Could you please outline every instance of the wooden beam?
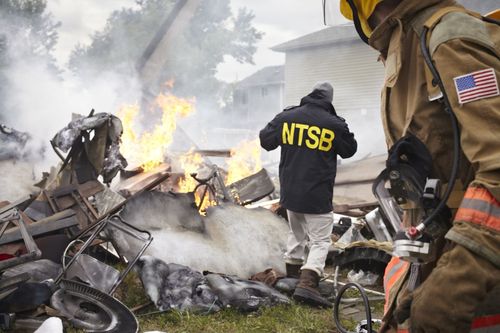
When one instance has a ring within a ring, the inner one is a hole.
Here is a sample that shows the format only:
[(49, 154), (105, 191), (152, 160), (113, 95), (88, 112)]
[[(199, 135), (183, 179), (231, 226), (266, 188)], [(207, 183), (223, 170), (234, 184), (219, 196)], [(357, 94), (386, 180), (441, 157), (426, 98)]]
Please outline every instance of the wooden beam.
[[(27, 224), (26, 228), (28, 232), (32, 237), (35, 236), (70, 227), (78, 224), (75, 214), (73, 210), (65, 210), (31, 224)], [(0, 245), (6, 244), (21, 240), (23, 239), (19, 227), (15, 227), (6, 231), (0, 239)]]

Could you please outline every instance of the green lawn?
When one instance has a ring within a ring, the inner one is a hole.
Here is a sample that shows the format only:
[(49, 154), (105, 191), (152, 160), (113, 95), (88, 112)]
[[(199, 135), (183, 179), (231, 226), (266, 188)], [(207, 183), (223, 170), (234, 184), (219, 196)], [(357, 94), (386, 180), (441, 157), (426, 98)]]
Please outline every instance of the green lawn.
[[(141, 332), (155, 330), (176, 333), (184, 332), (188, 333), (209, 332), (226, 333), (267, 332), (302, 332), (306, 333), (321, 332), (337, 332), (332, 316), (332, 309), (317, 309), (295, 304), (287, 306), (278, 306), (270, 308), (264, 308), (257, 312), (246, 314), (230, 308), (226, 309), (214, 314), (206, 315), (198, 315), (176, 311), (158, 314), (156, 308), (151, 305), (137, 313)], [(131, 308), (141, 304), (145, 304), (148, 300), (136, 275), (131, 273), (120, 288), (116, 296)], [(346, 327), (353, 329), (355, 322), (346, 322)]]
[[(257, 312), (244, 314), (232, 308), (225, 309), (217, 313), (208, 315), (199, 315), (174, 311), (166, 313), (158, 313), (152, 304), (136, 312), (140, 327), (140, 332), (151, 331), (160, 331), (172, 333), (196, 333), (200, 332), (229, 333), (246, 333), (250, 332), (261, 333), (269, 332), (292, 333), (338, 332), (332, 316), (333, 309), (317, 309), (293, 303), (287, 306), (278, 306), (270, 308), (263, 308)], [(136, 274), (131, 272), (118, 290), (115, 296), (130, 308), (147, 303), (148, 299)], [(356, 323), (349, 319), (344, 321), (344, 326), (350, 330), (354, 330)], [(346, 297), (352, 297), (357, 296), (355, 291), (347, 291)], [(381, 304), (372, 304), (376, 312), (380, 310)], [(71, 329), (67, 332), (81, 332)]]
[(279, 306), (263, 309), (257, 313), (247, 314), (240, 313), (233, 309), (226, 309), (218, 313), (204, 316), (202, 315), (192, 315), (184, 313), (174, 312), (159, 315), (139, 317), (141, 331), (152, 330), (159, 330), (179, 333), (184, 332), (188, 333), (195, 332), (229, 332), (234, 333), (259, 332), (302, 332), (306, 333), (321, 332), (337, 332), (332, 317), (332, 310), (319, 310), (297, 305), (291, 305), (289, 306)]

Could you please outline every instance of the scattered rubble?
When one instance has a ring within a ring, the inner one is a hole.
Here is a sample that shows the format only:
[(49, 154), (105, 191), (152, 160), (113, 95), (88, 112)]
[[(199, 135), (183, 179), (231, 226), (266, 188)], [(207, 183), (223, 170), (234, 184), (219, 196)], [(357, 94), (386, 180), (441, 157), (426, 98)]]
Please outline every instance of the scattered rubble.
[[(119, 118), (109, 114), (92, 112), (88, 117), (77, 116), (50, 141), (62, 164), (47, 173), (37, 185), (37, 190), (14, 201), (0, 203), (0, 329), (48, 330), (44, 327), (52, 323), (60, 331), (63, 324), (90, 331), (108, 332), (139, 331), (138, 322), (131, 310), (113, 296), (130, 271), (137, 270), (145, 291), (159, 311), (178, 310), (209, 314), (230, 306), (246, 313), (263, 307), (290, 303), (289, 298), (280, 292), (289, 293), (295, 288), (296, 280), (283, 278), (284, 266), (282, 258), (288, 232), (286, 221), (277, 215), (280, 210), (271, 196), (276, 187), (265, 169), (230, 184), (225, 183), (225, 170), (205, 161), (197, 173), (172, 172), (173, 156), (146, 173), (140, 168), (124, 170), (127, 164), (119, 149), (122, 126)], [(375, 203), (369, 202), (339, 206), (344, 214), (334, 229), (337, 241), (331, 249), (329, 259), (334, 266), (363, 269), (376, 267), (376, 272), (382, 268), (390, 253), (391, 230), (380, 213), (371, 212)], [(25, 145), (28, 136), (2, 128), (3, 135), (18, 145)], [(259, 272), (263, 274), (274, 272), (273, 284), (246, 279)], [(188, 178), (195, 181), (194, 191), (179, 193), (179, 182)], [(335, 294), (332, 284), (323, 282), (323, 291), (332, 298)], [(207, 155), (228, 156), (227, 151), (197, 151)], [(23, 158), (5, 151), (4, 158), (15, 159)]]
[(31, 136), (27, 133), (18, 131), (5, 125), (0, 123), (0, 144), (2, 148), (0, 151), (0, 161), (18, 159), (22, 157), (25, 151), (26, 143), (30, 140)]
[[(63, 319), (65, 324), (86, 330), (105, 332), (138, 331), (136, 317), (112, 295), (129, 272), (138, 264), (146, 291), (155, 301), (160, 311), (175, 310), (212, 312), (237, 302), (219, 282), (214, 290), (224, 290), (223, 294), (217, 295), (206, 282), (210, 279), (192, 268), (178, 263), (183, 257), (172, 248), (174, 264), (165, 265), (169, 274), (162, 274), (156, 292), (146, 277), (151, 257), (142, 256), (153, 240), (149, 231), (178, 235), (179, 230), (198, 234), (200, 243), (210, 239), (214, 242), (206, 247), (214, 246), (219, 238), (220, 251), (227, 251), (237, 247), (229, 238), (221, 239), (221, 229), (228, 228), (230, 233), (240, 232), (242, 236), (260, 227), (265, 236), (262, 240), (274, 247), (270, 252), (279, 262), (283, 244), (270, 241), (277, 235), (286, 235), (286, 225), (269, 211), (249, 210), (242, 207), (270, 194), (275, 189), (265, 169), (250, 177), (226, 186), (220, 175), (222, 171), (216, 165), (209, 166), (208, 178), (197, 178), (196, 174), (191, 175), (198, 183), (203, 196), (197, 206), (193, 193), (172, 193), (175, 186), (171, 179), (185, 176), (171, 173), (170, 167), (158, 168), (151, 173), (137, 172), (126, 175), (112, 188), (105, 186), (128, 164), (119, 152), (119, 142), (122, 129), (120, 119), (109, 114), (91, 112), (88, 117), (77, 116), (50, 141), (62, 164), (44, 175), (37, 191), (11, 203), (3, 202), (0, 206), (0, 305), (0, 325), (2, 329), (43, 329), (46, 318), (55, 316)], [(233, 262), (232, 268), (207, 265), (205, 269), (219, 269), (231, 273), (244, 266), (255, 274), (257, 268), (265, 268), (271, 263), (266, 259), (258, 266), (247, 265), (260, 257), (251, 258), (246, 254), (247, 262)], [(218, 205), (207, 209), (214, 211), (199, 215), (203, 200)], [(18, 144), (25, 145), (24, 136), (11, 134)], [(256, 309), (255, 296), (246, 303), (245, 312), (252, 306)], [(260, 305), (270, 305), (274, 302), (258, 300)], [(158, 248), (151, 248), (148, 252), (161, 254)], [(242, 219), (247, 227), (237, 223), (230, 223)], [(126, 263), (120, 270), (114, 263)], [(21, 158), (11, 154), (5, 158)], [(243, 280), (237, 280), (241, 290)]]

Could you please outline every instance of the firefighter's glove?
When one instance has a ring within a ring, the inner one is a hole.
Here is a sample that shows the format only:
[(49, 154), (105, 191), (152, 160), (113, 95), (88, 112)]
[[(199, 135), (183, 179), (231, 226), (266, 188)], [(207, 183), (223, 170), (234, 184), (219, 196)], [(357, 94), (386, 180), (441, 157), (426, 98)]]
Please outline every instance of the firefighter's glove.
[(400, 139), (390, 148), (388, 158), (386, 162), (386, 167), (390, 170), (396, 170), (400, 169), (402, 164), (410, 166), (420, 175), (425, 178), (430, 174), (432, 167), (432, 158), (428, 150), (423, 142), (419, 140), (416, 136), (409, 134)]

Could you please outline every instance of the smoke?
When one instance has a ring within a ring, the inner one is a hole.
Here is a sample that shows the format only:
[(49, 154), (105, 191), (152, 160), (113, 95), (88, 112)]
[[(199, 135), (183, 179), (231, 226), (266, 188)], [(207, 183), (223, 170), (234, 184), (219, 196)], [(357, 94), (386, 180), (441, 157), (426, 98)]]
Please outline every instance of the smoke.
[(175, 263), (185, 265), (199, 271), (210, 271), (236, 275), (247, 278), (256, 273), (271, 267), (284, 272), (284, 262), (282, 256), (285, 250), (285, 243), (288, 232), (286, 221), (265, 209), (249, 209), (229, 203), (211, 207), (207, 211), (207, 216), (201, 217), (196, 210), (189, 204), (192, 202), (187, 194), (174, 195), (166, 193), (152, 192), (143, 194), (128, 203), (121, 215), (124, 220), (138, 228), (150, 231), (154, 238), (153, 242), (148, 249), (147, 253), (168, 263)]
[[(2, 123), (19, 131), (29, 133), (31, 140), (27, 142), (26, 149), (35, 153), (30, 155), (25, 154), (24, 159), (32, 162), (38, 179), (42, 172), (58, 162), (57, 156), (52, 152), (48, 141), (72, 119), (72, 114), (80, 114), (87, 115), (93, 108), (97, 112), (107, 112), (114, 113), (122, 103), (136, 103), (140, 98), (140, 85), (134, 75), (102, 71), (94, 77), (85, 79), (76, 76), (65, 69), (56, 67), (55, 60), (43, 34), (33, 33), (33, 26), (19, 24), (20, 18), (13, 13), (9, 16), (1, 15), (0, 20), (2, 27), (2, 38), (5, 42), (0, 50), (4, 65), (0, 67), (2, 83), (1, 89), (2, 99), (0, 103), (0, 112)], [(17, 180), (28, 178), (18, 173)], [(38, 154), (41, 150), (45, 152), (42, 157)]]
[(33, 184), (35, 182), (36, 178), (34, 173), (32, 164), (28, 162), (8, 160), (10, 161), (0, 161), (0, 179), (0, 201), (13, 201), (18, 199), (21, 197), (33, 192), (35, 190)]
[(113, 73), (104, 73), (91, 81), (83, 82), (72, 76), (61, 78), (48, 70), (45, 62), (22, 58), (13, 62), (5, 72), (8, 78), (9, 84), (6, 90), (8, 96), (5, 101), (6, 112), (5, 117), (7, 122), (13, 127), (28, 132), (37, 139), (46, 141), (67, 124), (72, 118), (72, 114), (88, 114), (93, 108), (98, 112), (114, 112), (124, 102), (135, 102), (140, 98), (137, 92), (140, 91), (137, 81), (129, 76), (123, 76)]
[[(56, 63), (53, 53), (53, 45), (44, 45), (43, 36), (34, 34), (28, 24), (20, 29), (17, 16), (13, 14), (0, 15), (0, 23), (4, 29), (0, 35), (0, 60), (5, 59), (7, 66), (0, 66), (1, 93), (0, 114), (2, 122), (17, 130), (29, 133), (32, 139), (27, 145), (33, 152), (45, 151), (43, 158), (37, 156), (33, 159), (34, 173), (39, 179), (41, 172), (60, 162), (48, 143), (50, 139), (71, 120), (73, 113), (87, 115), (91, 111), (116, 113), (123, 105), (136, 104), (144, 105), (143, 119), (146, 129), (159, 121), (157, 113), (149, 112), (148, 105), (143, 97), (141, 84), (134, 69), (136, 55), (140, 55), (154, 33), (155, 22), (147, 22), (154, 27), (145, 33), (139, 44), (131, 43), (137, 41), (127, 38), (127, 33), (118, 29), (110, 36), (113, 53), (130, 53), (134, 59), (127, 62), (109, 62), (109, 59), (98, 64), (97, 57), (82, 58), (81, 67), (71, 72), (60, 60)], [(228, 136), (226, 129), (232, 126), (229, 118), (224, 118), (219, 104), (208, 96), (196, 99), (197, 114), (180, 123), (174, 150), (186, 151), (193, 146), (206, 149), (231, 148), (244, 139), (256, 139), (256, 131), (249, 135), (247, 130), (243, 135), (234, 129)], [(197, 78), (184, 77), (176, 88), (185, 98), (200, 97), (190, 93), (190, 83)], [(176, 60), (188, 65), (198, 63), (201, 67), (200, 54), (181, 53), (176, 55)], [(208, 86), (203, 88), (197, 87), (198, 91), (213, 91), (214, 87), (208, 87), (215, 81), (206, 80)], [(161, 22), (165, 15), (159, 13), (155, 19)], [(198, 17), (196, 23), (200, 24), (204, 21), (204, 17)], [(200, 40), (193, 40), (188, 42), (196, 46)], [(225, 161), (215, 159), (215, 163), (224, 165)], [(49, 8), (61, 10), (62, 6), (49, 6)], [(85, 50), (86, 45), (79, 45), (78, 51)], [(64, 34), (65, 45), (69, 45), (67, 36)], [(223, 7), (225, 1), (220, 1), (218, 5)], [(72, 23), (65, 19), (62, 24)], [(76, 31), (75, 27), (71, 26), (70, 31)], [(58, 27), (51, 32), (57, 34)], [(51, 41), (57, 43), (57, 37)], [(210, 76), (211, 72), (207, 71), (206, 75)], [(99, 33), (106, 32), (106, 28)], [(44, 15), (49, 15), (46, 10)]]

